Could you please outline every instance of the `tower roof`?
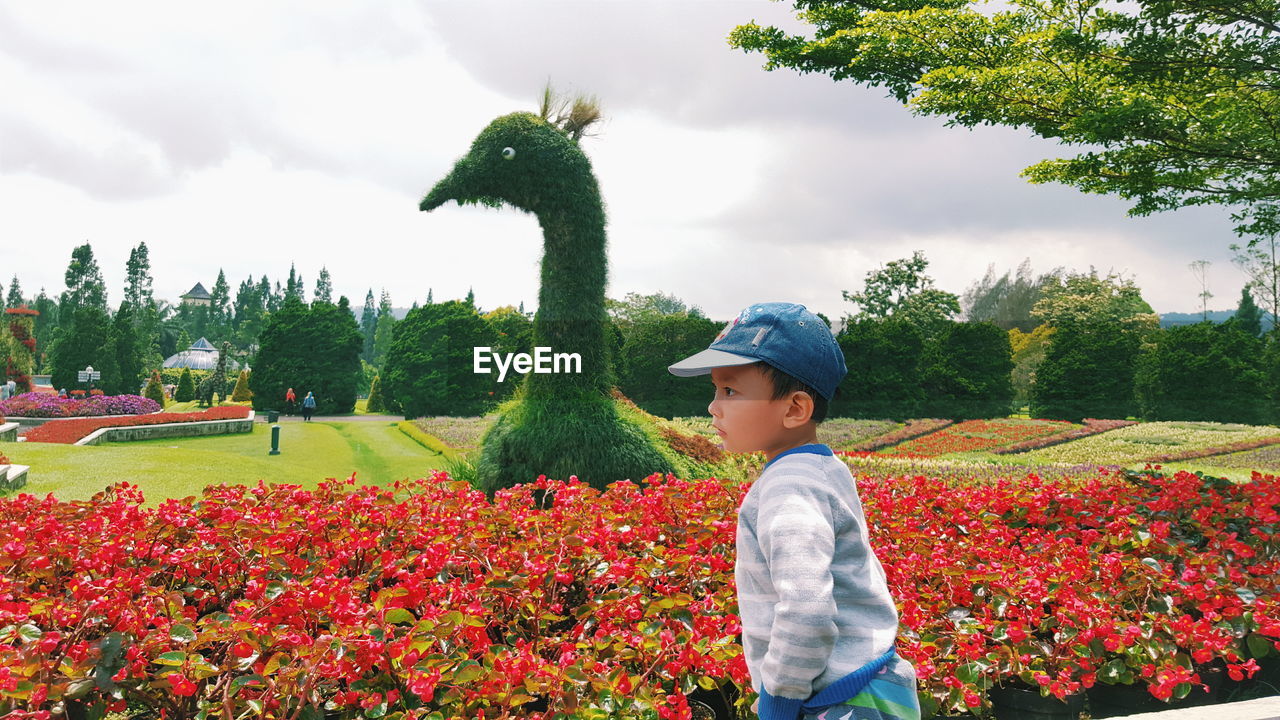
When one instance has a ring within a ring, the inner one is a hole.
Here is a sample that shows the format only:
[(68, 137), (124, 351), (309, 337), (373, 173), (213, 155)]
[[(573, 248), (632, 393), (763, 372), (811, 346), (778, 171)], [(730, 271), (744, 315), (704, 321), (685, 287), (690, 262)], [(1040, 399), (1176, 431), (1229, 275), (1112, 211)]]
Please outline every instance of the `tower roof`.
[(202, 283), (197, 282), (193, 288), (187, 293), (181, 296), (182, 298), (201, 299), (211, 299), (211, 297), (207, 290), (203, 287)]

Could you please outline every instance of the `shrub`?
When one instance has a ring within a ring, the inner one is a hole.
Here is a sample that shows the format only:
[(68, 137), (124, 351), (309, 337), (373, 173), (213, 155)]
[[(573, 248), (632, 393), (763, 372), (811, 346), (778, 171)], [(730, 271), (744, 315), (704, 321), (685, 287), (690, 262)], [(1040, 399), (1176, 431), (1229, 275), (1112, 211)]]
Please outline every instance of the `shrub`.
[(231, 400), (235, 402), (244, 402), (252, 399), (252, 393), (249, 389), (249, 370), (241, 370), (231, 395)]
[(1270, 413), (1266, 396), (1262, 341), (1242, 331), (1236, 322), (1229, 321), (1220, 325), (1204, 322), (1162, 330), (1142, 355), (1136, 382), (1138, 400), (1143, 418), (1147, 420), (1197, 420), (1228, 423), (1260, 424), (1266, 422)]
[(902, 420), (916, 416), (924, 399), (920, 373), (924, 343), (924, 333), (915, 325), (904, 320), (891, 318), (886, 320), (862, 320), (850, 324), (836, 339), (844, 355), (848, 373), (840, 385), (840, 393), (831, 404), (830, 416), (870, 419), (891, 419)]
[(354, 411), (359, 374), (361, 369), (359, 354), (364, 344), (355, 319), (343, 296), (337, 305), (320, 301), (307, 305), (290, 296), (280, 310), (271, 314), (260, 337), (260, 348), (249, 379), (253, 405), (258, 410), (279, 408), (288, 387), (294, 388), (300, 401), (310, 391), (317, 400), (316, 415), (346, 414)]
[[(497, 373), (479, 374), (473, 371), (474, 346), (495, 346), (495, 333), (471, 305), (456, 300), (413, 308), (401, 322), (397, 323), (382, 373), (382, 392), (387, 394), (408, 418), (441, 415), (481, 415), (492, 405)], [(519, 383), (523, 377), (510, 371), (503, 382)]]
[(1053, 335), (1044, 359), (1037, 370), (1031, 393), (1030, 413), (1032, 417), (1080, 422), (1085, 417), (1126, 419), (1135, 413), (1134, 381), (1138, 339), (1119, 322), (1098, 322), (1088, 326), (1068, 326), (1057, 329)]
[(969, 323), (946, 323), (933, 340), (927, 343), (921, 366), (921, 383), (924, 393), (921, 409), (923, 415), (961, 420), (980, 418), (1003, 418), (1010, 413), (1013, 395), (1012, 378), (1012, 352), (1008, 333), (991, 322)]
[(195, 386), (190, 369), (184, 368), (180, 377), (174, 396), (175, 401), (180, 402), (189, 402), (195, 399)]
[(667, 368), (674, 360), (705, 350), (723, 325), (704, 318), (679, 314), (645, 316), (626, 330), (618, 376), (618, 388), (637, 405), (646, 411), (667, 418), (705, 413), (714, 393), (707, 378), (693, 379), (678, 377), (670, 373)]
[(166, 400), (160, 374), (158, 371), (153, 371), (144, 391), (143, 396), (155, 402), (163, 409)]
[(380, 375), (374, 377), (370, 389), (365, 410), (370, 413), (379, 413), (384, 412), (388, 409), (383, 399), (383, 395), (381, 389)]

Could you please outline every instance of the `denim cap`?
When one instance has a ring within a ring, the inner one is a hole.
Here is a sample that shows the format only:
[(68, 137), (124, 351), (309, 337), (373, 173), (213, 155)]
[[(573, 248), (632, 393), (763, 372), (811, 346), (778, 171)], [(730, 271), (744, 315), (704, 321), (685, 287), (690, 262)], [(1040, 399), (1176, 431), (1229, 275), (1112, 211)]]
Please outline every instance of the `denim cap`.
[(688, 377), (709, 374), (713, 368), (743, 365), (764, 361), (811, 387), (829, 401), (847, 372), (843, 354), (826, 323), (800, 304), (773, 302), (755, 304), (745, 309), (723, 328), (708, 348), (668, 367), (673, 375)]

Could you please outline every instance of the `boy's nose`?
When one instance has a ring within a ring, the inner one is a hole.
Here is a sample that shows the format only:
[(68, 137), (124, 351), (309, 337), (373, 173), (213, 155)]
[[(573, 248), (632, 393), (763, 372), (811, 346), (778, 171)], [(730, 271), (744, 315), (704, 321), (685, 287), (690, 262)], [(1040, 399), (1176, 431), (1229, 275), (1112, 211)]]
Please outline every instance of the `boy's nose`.
[(708, 411), (711, 416), (719, 418), (717, 400), (713, 399), (713, 400), (708, 406)]

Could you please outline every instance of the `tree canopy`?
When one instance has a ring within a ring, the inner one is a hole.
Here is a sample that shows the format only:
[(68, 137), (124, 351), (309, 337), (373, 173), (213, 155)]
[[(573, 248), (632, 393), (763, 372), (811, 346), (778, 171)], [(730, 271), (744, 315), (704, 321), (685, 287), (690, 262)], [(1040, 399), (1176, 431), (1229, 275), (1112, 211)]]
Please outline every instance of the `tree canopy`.
[(911, 258), (890, 261), (883, 267), (867, 273), (863, 291), (858, 293), (842, 292), (844, 299), (860, 306), (860, 312), (847, 320), (882, 319), (892, 317), (910, 322), (929, 333), (945, 324), (961, 311), (959, 298), (953, 294), (934, 287), (932, 278), (924, 273), (928, 266), (928, 261), (921, 251), (915, 251)]
[(946, 117), (951, 126), (999, 125), (1030, 130), (1039, 136), (1088, 149), (1073, 157), (1044, 160), (1022, 172), (1032, 183), (1061, 182), (1092, 193), (1113, 193), (1134, 201), (1130, 215), (1143, 215), (1185, 206), (1212, 204), (1236, 208), (1237, 233), (1264, 236), (1280, 228), (1275, 208), (1280, 202), (1280, 44), (1280, 7), (1272, 0), (1140, 0), (1117, 3), (1104, 0), (1012, 0), (997, 12), (979, 0), (794, 0), (798, 18), (814, 27), (812, 38), (749, 22), (732, 30), (728, 43), (742, 50), (764, 52), (767, 70), (785, 67), (884, 89), (918, 114)]

